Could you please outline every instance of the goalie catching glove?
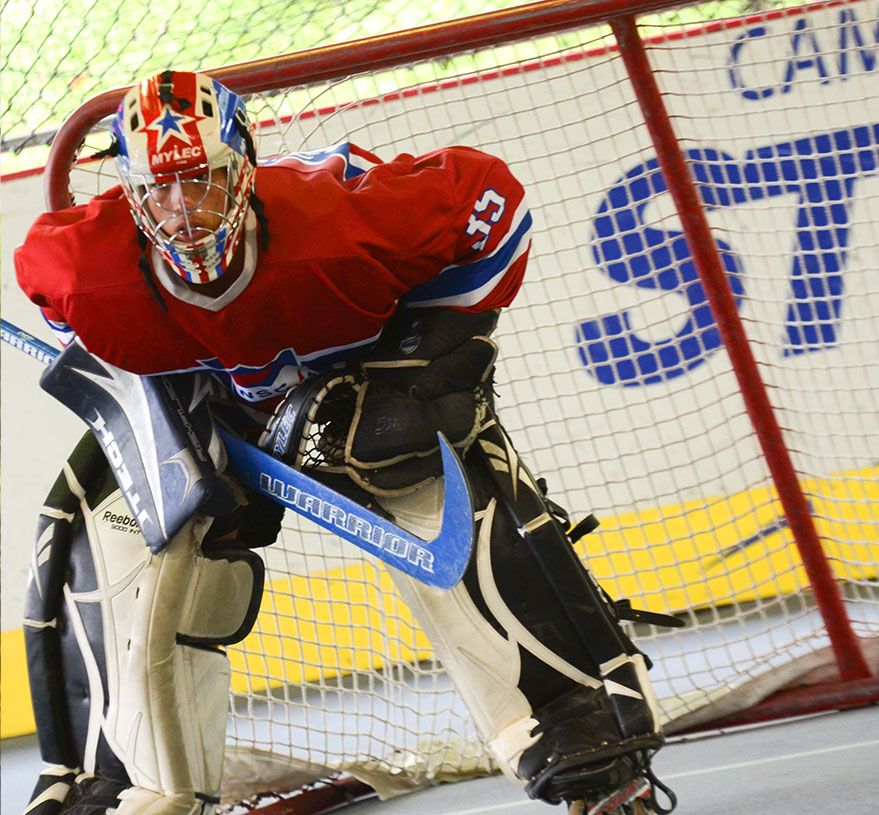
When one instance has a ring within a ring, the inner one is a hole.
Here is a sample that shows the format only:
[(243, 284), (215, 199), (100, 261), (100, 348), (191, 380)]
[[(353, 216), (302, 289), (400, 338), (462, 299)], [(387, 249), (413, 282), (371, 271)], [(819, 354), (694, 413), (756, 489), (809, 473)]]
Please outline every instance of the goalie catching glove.
[[(355, 373), (314, 376), (284, 397), (260, 440), (260, 446), (293, 466), (317, 469), (318, 473), (343, 473), (369, 494), (386, 497), (405, 495), (435, 480), (443, 473), (437, 435), (441, 431), (462, 457), (475, 438), (490, 399), (491, 377), (498, 349), (489, 336), (497, 324), (498, 311), (475, 314), (438, 309), (404, 309), (397, 313), (387, 325), (378, 344)], [(311, 426), (320, 430), (312, 437)]]

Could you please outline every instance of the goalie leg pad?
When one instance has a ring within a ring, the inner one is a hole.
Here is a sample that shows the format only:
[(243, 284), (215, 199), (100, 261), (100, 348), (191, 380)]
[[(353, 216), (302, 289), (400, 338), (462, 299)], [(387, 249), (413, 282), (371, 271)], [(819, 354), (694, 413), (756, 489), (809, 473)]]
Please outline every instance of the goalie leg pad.
[[(530, 795), (555, 803), (582, 797), (640, 775), (649, 763), (649, 755), (662, 744), (657, 708), (643, 658), (621, 629), (612, 608), (579, 561), (531, 475), (523, 465), (500, 427), (493, 418), (485, 425), (465, 461), (479, 525), (475, 555), (461, 584), (448, 593), (397, 578), (398, 585), (447, 669), (504, 772), (526, 786)], [(401, 525), (429, 540), (436, 533), (429, 520), (432, 508), (426, 495), (415, 502), (421, 492), (407, 498), (384, 499), (383, 503)], [(586, 610), (587, 623), (570, 610), (572, 605)]]
[[(532, 708), (527, 696), (520, 690), (521, 652), (517, 642), (494, 626), (463, 580), (448, 592), (428, 586), (392, 569), (390, 573), (396, 587), (426, 634), (473, 718), (480, 733), (492, 744), (500, 767), (507, 776), (517, 781), (513, 769), (521, 752), (535, 742), (518, 724), (529, 719)], [(440, 481), (406, 496), (382, 499), (380, 503), (394, 515), (395, 523), (429, 541), (438, 534), (442, 509), (442, 485)], [(497, 747), (502, 744), (499, 757)]]
[[(144, 792), (126, 792), (125, 812), (147, 811), (131, 807), (152, 797), (156, 812), (200, 812), (219, 787), (222, 765), (229, 669), (227, 659), (218, 646), (240, 640), (251, 628), (262, 589), (263, 567), (257, 554), (225, 545), (204, 553), (199, 546), (211, 519), (199, 515), (185, 525), (164, 551), (154, 556), (147, 547), (94, 440), (86, 437), (68, 461), (43, 510), (27, 600), (25, 636), (41, 753), (44, 760)], [(82, 798), (82, 788), (71, 791), (71, 798)]]

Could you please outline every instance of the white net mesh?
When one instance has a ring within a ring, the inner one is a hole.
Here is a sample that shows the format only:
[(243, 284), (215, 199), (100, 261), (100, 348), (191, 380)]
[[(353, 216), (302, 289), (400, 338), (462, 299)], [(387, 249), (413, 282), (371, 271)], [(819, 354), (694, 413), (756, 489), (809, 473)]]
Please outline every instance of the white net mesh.
[[(260, 128), (260, 155), (312, 150), (347, 138), (386, 159), (461, 142), (504, 157), (527, 188), (535, 224), (533, 258), (522, 291), (499, 325), (499, 414), (526, 462), (549, 482), (550, 497), (576, 513), (592, 511), (601, 519), (601, 528), (577, 546), (606, 591), (644, 608), (683, 615), (689, 625), (681, 631), (638, 626), (635, 640), (656, 662), (652, 675), (667, 721), (686, 723), (747, 706), (782, 684), (834, 673), (827, 636), (664, 181), (638, 105), (612, 38), (605, 29), (590, 29), (249, 99)], [(879, 631), (879, 484), (875, 450), (879, 449), (879, 293), (874, 274), (879, 255), (879, 129), (875, 106), (879, 3), (861, 0), (728, 23), (650, 28), (649, 57), (701, 193), (743, 321), (854, 628), (872, 654)], [(281, 543), (268, 553), (270, 587), (256, 631), (232, 655), (234, 674), (229, 737), (228, 795), (236, 796), (270, 783), (279, 788), (347, 766), (389, 794), (452, 772), (441, 760), (452, 752), (469, 773), (490, 767), (469, 718), (383, 571), (329, 537), (291, 519)], [(95, 192), (94, 165), (85, 165), (73, 175)]]

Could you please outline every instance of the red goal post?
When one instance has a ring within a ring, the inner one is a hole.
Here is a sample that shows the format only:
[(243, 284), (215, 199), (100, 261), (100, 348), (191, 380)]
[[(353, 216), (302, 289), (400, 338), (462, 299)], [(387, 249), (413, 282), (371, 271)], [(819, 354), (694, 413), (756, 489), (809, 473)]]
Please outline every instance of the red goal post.
[[(879, 255), (879, 126), (873, 89), (879, 69), (879, 1), (824, 2), (711, 22), (698, 20), (705, 4), (688, 7), (692, 24), (670, 26), (654, 13), (681, 3), (621, 0), (554, 0), (395, 34), (209, 71), (248, 100), (262, 156), (316, 150), (347, 137), (385, 158), (459, 142), (501, 155), (526, 185), (535, 221), (533, 261), (521, 294), (500, 324), (499, 413), (531, 468), (548, 479), (551, 497), (575, 511), (594, 511), (603, 525), (577, 547), (606, 590), (639, 606), (683, 616), (689, 624), (682, 632), (637, 625), (634, 639), (656, 661), (655, 681), (669, 732), (879, 701), (879, 408), (879, 288), (874, 281)], [(255, 633), (231, 653), (233, 675), (225, 796), (233, 800), (264, 789), (290, 789), (337, 772), (350, 773), (386, 795), (490, 769), (490, 760), (418, 628), (378, 567), (292, 520), (269, 559), (269, 586)], [(114, 183), (112, 166), (86, 158), (106, 143), (106, 121), (122, 97), (124, 88), (100, 95), (73, 112), (55, 139), (45, 178), (49, 208), (79, 202)]]

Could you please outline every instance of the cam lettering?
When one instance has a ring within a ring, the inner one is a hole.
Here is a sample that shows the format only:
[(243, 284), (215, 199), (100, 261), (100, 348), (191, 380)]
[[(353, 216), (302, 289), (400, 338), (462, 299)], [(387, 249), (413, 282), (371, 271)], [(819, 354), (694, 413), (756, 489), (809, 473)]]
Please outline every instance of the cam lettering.
[[(787, 356), (833, 348), (838, 342), (853, 205), (860, 180), (879, 174), (879, 123), (767, 145), (748, 151), (740, 161), (728, 153), (708, 147), (686, 151), (700, 195), (708, 211), (790, 194), (797, 198), (785, 324), (782, 329), (782, 355)], [(577, 328), (577, 348), (584, 366), (602, 383), (628, 386), (649, 385), (682, 375), (709, 359), (721, 346), (720, 335), (682, 232), (651, 227), (645, 211), (657, 194), (667, 190), (656, 158), (632, 168), (608, 191), (593, 219), (592, 249), (599, 269), (618, 284), (661, 292), (663, 297), (683, 299), (682, 308), (672, 307), (668, 313), (685, 313), (685, 321), (664, 339), (647, 339), (630, 309), (583, 320)], [(737, 307), (741, 307), (746, 283), (743, 266), (732, 246), (721, 238), (716, 241)]]
[(326, 526), (330, 526), (355, 534), (365, 542), (371, 545), (384, 550), (396, 557), (407, 560), (427, 572), (434, 573), (434, 556), (430, 551), (399, 535), (367, 520), (295, 487), (266, 473), (260, 473), (260, 485), (262, 490), (289, 505), (298, 507), (306, 511)]
[[(782, 70), (771, 76), (764, 76), (760, 74), (777, 62), (755, 57), (750, 54), (770, 32), (764, 24), (750, 28), (738, 36), (731, 49), (728, 64), (728, 74), (732, 88), (739, 90), (744, 98), (753, 101), (791, 92), (798, 84), (810, 79), (825, 84), (844, 81), (853, 74), (879, 71), (879, 13), (864, 15), (866, 20), (858, 20), (855, 8), (843, 8), (838, 13), (838, 24), (832, 28), (813, 29), (807, 16), (796, 20), (788, 40), (788, 52)], [(743, 66), (744, 56), (752, 65)]]

